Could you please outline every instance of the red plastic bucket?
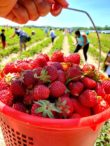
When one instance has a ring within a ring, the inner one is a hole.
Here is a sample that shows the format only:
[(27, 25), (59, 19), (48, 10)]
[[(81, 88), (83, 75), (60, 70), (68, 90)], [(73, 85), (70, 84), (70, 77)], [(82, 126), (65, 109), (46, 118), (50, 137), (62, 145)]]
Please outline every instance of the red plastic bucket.
[(46, 146), (44, 145), (51, 146), (93, 146), (98, 135), (104, 122), (110, 118), (110, 108), (103, 112), (96, 115), (82, 118), (78, 119), (52, 119), (35, 117), (15, 110), (7, 106), (1, 102), (0, 103), (0, 116), (1, 126), (6, 145), (7, 146)]

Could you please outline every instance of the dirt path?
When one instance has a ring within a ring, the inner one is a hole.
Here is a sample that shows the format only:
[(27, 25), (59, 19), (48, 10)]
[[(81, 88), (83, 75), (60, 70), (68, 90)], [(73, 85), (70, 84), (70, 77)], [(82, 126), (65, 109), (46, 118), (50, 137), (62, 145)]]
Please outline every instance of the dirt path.
[(65, 54), (63, 55), (67, 55), (66, 56), (70, 54), (69, 49), (70, 49), (67, 36), (65, 34), (64, 38), (63, 45), (62, 49), (63, 47), (62, 52)]
[(1, 130), (1, 127), (0, 129), (0, 146), (6, 146), (4, 140)]

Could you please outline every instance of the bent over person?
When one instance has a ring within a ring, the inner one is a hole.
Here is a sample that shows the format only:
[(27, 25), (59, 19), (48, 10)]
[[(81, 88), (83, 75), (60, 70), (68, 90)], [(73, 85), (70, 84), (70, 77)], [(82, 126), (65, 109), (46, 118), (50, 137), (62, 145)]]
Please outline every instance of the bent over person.
[(88, 58), (87, 55), (87, 54), (89, 47), (89, 42), (87, 38), (86, 34), (81, 34), (79, 30), (78, 30), (76, 31), (75, 32), (75, 38), (77, 46), (76, 47), (74, 51), (74, 53), (80, 51), (78, 50), (83, 49), (83, 54), (86, 62)]
[(14, 33), (11, 37), (12, 39), (16, 34), (19, 38), (20, 48), (20, 51), (24, 50), (22, 49), (26, 50), (26, 44), (29, 40), (30, 41), (31, 38), (29, 37), (27, 33), (26, 33), (22, 30), (18, 28), (15, 28), (15, 32)]

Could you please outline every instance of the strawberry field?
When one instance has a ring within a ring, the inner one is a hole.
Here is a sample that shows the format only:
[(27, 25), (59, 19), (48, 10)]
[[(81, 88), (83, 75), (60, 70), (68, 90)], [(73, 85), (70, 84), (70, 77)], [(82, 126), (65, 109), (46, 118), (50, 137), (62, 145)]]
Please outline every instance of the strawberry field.
[[(19, 50), (19, 39), (17, 36), (12, 39), (12, 37), (10, 40), (10, 36), (14, 33), (14, 29), (12, 28), (6, 28), (6, 34), (7, 46), (3, 51), (1, 44), (0, 45), (0, 69), (2, 70), (5, 65), (10, 62), (12, 62), (18, 59), (19, 60), (23, 60), (28, 58), (30, 59), (34, 59), (38, 53), (45, 53), (49, 55), (49, 57), (56, 51), (61, 51), (65, 54), (63, 55), (67, 55), (73, 52), (75, 48), (74, 41), (74, 33), (70, 34), (68, 33), (64, 34), (63, 30), (55, 29), (55, 32), (57, 36), (54, 43), (52, 45), (51, 41), (50, 36), (45, 34), (44, 29), (39, 28), (23, 27), (22, 29), (26, 32), (31, 36), (31, 42), (30, 40), (27, 44), (27, 49), (21, 52)], [(97, 37), (95, 33), (90, 33), (88, 36), (90, 42), (90, 46), (88, 54), (88, 61), (89, 63), (94, 65), (97, 69), (98, 60), (99, 56), (98, 44)], [(108, 120), (103, 127), (99, 137), (97, 139), (95, 146), (110, 146), (110, 123)], [(103, 73), (103, 63), (106, 56), (106, 54), (109, 50), (109, 34), (100, 34), (101, 43), (102, 49), (101, 61), (101, 65), (100, 69), (102, 70)], [(82, 49), (79, 53), (81, 57), (81, 65), (82, 67), (84, 62), (85, 64), (84, 58), (82, 54)], [(57, 81), (55, 85), (52, 86), (58, 86), (62, 89), (59, 90), (65, 90), (65, 88), (62, 84), (58, 84), (58, 82)], [(48, 97), (49, 92), (47, 88), (45, 88), (45, 90), (44, 94), (48, 94), (44, 96), (47, 96), (42, 98), (44, 99)], [(82, 89), (83, 87), (84, 86), (79, 83), (77, 83), (79, 88), (80, 85)], [(42, 88), (40, 85), (40, 89), (36, 88), (36, 90), (42, 90)], [(93, 87), (96, 86), (94, 82), (93, 85), (91, 88), (95, 88)], [(77, 96), (75, 95), (77, 94), (72, 92), (72, 95)], [(33, 36), (32, 33), (34, 30), (35, 34)], [(58, 95), (54, 95), (55, 97), (60, 96), (60, 94)], [(81, 81), (85, 84), (86, 81)], [(69, 88), (71, 91), (71, 84)], [(35, 99), (39, 97), (37, 96), (35, 96)], [(80, 98), (81, 102), (83, 97)], [(51, 114), (47, 116), (53, 116)], [(91, 87), (89, 85), (85, 85), (87, 86)], [(65, 112), (63, 116), (65, 117)], [(59, 102), (63, 102), (63, 100)], [(90, 105), (91, 107), (93, 106), (91, 105)], [(54, 110), (57, 111), (57, 109)], [(48, 84), (50, 83), (49, 81)]]

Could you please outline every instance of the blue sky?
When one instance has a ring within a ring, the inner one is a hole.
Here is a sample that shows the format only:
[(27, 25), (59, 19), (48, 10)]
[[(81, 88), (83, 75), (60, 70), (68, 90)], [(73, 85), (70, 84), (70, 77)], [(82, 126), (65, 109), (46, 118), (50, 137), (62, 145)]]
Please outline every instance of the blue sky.
[[(88, 12), (92, 18), (96, 26), (103, 26), (107, 25), (110, 26), (110, 0), (68, 0), (69, 6), (70, 7), (78, 9), (80, 9), (84, 10)], [(63, 10), (61, 14), (57, 17), (54, 17), (49, 14), (48, 15), (48, 16), (40, 18), (39, 20), (33, 22), (31, 21), (26, 24), (41, 25), (45, 25), (60, 26), (65, 26), (63, 27), (71, 26), (85, 26), (87, 27), (92, 26), (92, 25), (88, 17), (84, 14), (72, 11), (67, 10)], [(12, 21), (7, 21), (6, 19), (0, 18), (0, 25), (6, 24), (15, 25), (15, 23), (10, 22)]]

